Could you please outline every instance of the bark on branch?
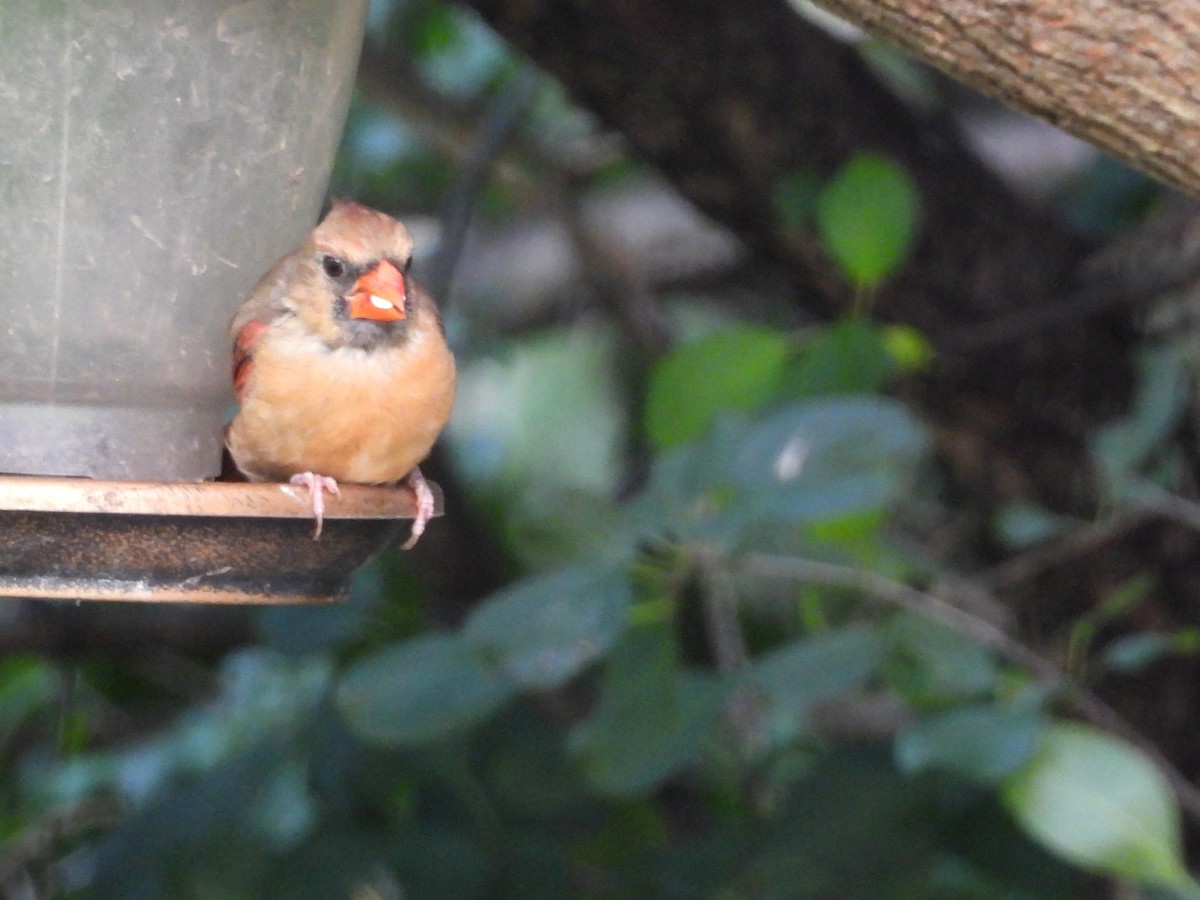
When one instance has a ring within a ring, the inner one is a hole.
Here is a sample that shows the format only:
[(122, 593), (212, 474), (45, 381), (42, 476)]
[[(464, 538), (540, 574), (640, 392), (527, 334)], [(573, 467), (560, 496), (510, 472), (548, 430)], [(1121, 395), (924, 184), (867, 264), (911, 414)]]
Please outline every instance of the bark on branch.
[(1200, 192), (1200, 24), (1195, 0), (858, 0), (816, 0), (832, 12), (901, 47), (978, 90), (1038, 116), (1161, 179), (1193, 193)]

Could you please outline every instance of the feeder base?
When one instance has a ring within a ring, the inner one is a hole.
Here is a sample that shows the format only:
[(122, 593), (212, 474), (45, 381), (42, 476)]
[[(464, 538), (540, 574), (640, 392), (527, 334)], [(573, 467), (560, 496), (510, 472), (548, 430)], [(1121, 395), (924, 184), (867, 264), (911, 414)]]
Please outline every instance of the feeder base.
[[(410, 488), (342, 485), (340, 495), (328, 497), (322, 538), (312, 540), (314, 526), (306, 488), (283, 484), (127, 482), (33, 476), (0, 476), (0, 596), (54, 599), (206, 603), (327, 603), (345, 599), (351, 574), (378, 551), (401, 535), (416, 512), (416, 499)], [(437, 516), (442, 514), (442, 492), (433, 484)]]

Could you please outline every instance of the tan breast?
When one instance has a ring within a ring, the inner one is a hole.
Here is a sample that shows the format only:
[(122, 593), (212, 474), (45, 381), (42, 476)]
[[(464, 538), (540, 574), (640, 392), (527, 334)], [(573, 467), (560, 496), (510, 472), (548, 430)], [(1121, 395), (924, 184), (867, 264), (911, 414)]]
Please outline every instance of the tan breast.
[(316, 340), (285, 330), (264, 337), (255, 349), (253, 374), (241, 408), (230, 427), (227, 442), (235, 462), (246, 475), (257, 480), (284, 481), (297, 472), (312, 471), (345, 482), (380, 484), (400, 480), (426, 456), (449, 418), (455, 393), (455, 362), (435, 323), (413, 331), (405, 345), (367, 351), (350, 348), (330, 350)]

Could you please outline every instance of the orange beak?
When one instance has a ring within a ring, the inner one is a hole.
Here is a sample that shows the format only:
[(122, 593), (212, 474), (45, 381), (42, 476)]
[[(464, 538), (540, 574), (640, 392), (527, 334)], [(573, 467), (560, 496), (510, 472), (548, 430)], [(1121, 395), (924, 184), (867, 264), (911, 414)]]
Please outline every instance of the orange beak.
[(391, 263), (384, 259), (357, 280), (347, 299), (348, 311), (351, 318), (379, 321), (398, 321), (406, 318), (406, 291), (403, 274)]

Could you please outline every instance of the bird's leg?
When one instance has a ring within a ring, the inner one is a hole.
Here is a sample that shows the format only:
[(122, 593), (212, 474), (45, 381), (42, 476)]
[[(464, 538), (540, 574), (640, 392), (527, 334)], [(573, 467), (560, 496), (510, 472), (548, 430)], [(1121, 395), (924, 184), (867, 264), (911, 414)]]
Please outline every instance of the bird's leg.
[(407, 550), (413, 548), (424, 531), (427, 523), (435, 511), (435, 501), (433, 493), (426, 480), (418, 467), (414, 467), (405, 479), (416, 495), (417, 510), (413, 522), (409, 539), (402, 545), (402, 549)]
[(316, 526), (312, 539), (316, 540), (320, 538), (323, 526), (323, 516), (325, 509), (324, 492), (327, 491), (334, 496), (341, 494), (337, 482), (332, 477), (320, 475), (312, 472), (302, 472), (291, 476), (290, 483), (295, 485), (304, 484), (309, 490), (312, 511), (316, 521)]

